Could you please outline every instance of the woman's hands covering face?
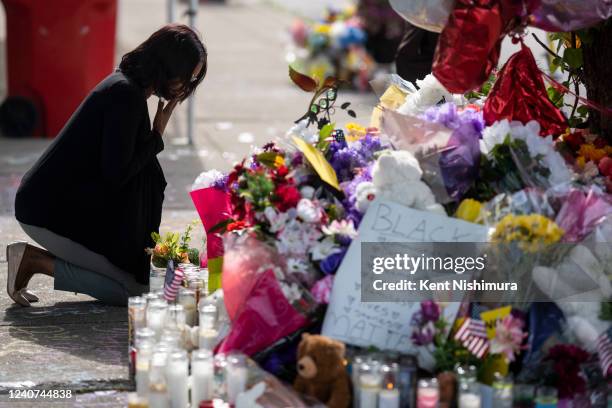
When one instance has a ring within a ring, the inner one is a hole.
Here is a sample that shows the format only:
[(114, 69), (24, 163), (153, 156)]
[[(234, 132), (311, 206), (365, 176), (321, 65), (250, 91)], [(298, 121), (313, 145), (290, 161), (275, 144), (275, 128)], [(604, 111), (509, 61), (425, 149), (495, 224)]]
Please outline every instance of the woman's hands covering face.
[(173, 99), (164, 104), (163, 100), (160, 97), (158, 104), (157, 111), (153, 123), (153, 129), (161, 135), (163, 135), (166, 127), (174, 109), (178, 103), (179, 99)]

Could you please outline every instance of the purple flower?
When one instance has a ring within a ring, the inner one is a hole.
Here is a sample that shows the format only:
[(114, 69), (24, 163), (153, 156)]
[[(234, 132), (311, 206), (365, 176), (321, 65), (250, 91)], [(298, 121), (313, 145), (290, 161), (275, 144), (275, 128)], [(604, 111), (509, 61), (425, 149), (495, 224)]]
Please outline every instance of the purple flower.
[(340, 265), (346, 253), (347, 248), (343, 248), (340, 252), (335, 253), (329, 256), (322, 261), (321, 261), (319, 265), (322, 271), (326, 274), (334, 274)]
[(217, 178), (217, 179), (213, 181), (212, 186), (213, 187), (220, 190), (225, 191), (227, 190), (227, 187), (228, 175), (224, 173), (223, 177)]
[(424, 346), (429, 344), (433, 342), (436, 330), (432, 322), (429, 322), (423, 326), (414, 328), (411, 337), (413, 344), (420, 346)]
[(426, 300), (421, 302), (421, 315), (424, 322), (435, 322), (439, 320), (441, 312), (440, 308), (438, 304), (432, 300)]

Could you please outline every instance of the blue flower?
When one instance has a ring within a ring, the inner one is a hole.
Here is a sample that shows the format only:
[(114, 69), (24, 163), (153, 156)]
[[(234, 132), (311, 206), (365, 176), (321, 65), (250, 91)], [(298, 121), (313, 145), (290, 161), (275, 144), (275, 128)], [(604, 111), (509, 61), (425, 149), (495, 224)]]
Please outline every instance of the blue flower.
[(319, 265), (322, 271), (326, 274), (334, 274), (340, 265), (346, 253), (347, 248), (343, 248), (340, 252), (335, 253), (329, 256), (322, 261), (321, 261)]

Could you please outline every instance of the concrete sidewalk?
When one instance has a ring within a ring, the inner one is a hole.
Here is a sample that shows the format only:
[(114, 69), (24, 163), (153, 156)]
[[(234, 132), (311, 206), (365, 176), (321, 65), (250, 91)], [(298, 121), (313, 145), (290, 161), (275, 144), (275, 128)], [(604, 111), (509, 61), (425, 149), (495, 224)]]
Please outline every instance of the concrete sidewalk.
[[(184, 146), (186, 106), (179, 107), (169, 126), (165, 151), (159, 156), (168, 181), (162, 230), (182, 230), (186, 224), (197, 217), (188, 195), (189, 187), (197, 175), (205, 169), (229, 170), (234, 162), (249, 153), (252, 145), (260, 145), (282, 135), (306, 109), (310, 97), (289, 83), (284, 55), (285, 31), (293, 19), (291, 13), (266, 2), (239, 0), (227, 4), (203, 3), (199, 10), (198, 25), (209, 51), (209, 72), (196, 97), (196, 138), (193, 146)], [(125, 393), (103, 391), (127, 389), (127, 318), (125, 309), (102, 306), (87, 296), (53, 291), (51, 278), (36, 276), (30, 285), (40, 296), (41, 302), (30, 308), (14, 307), (4, 292), (6, 273), (5, 246), (12, 241), (27, 239), (12, 216), (12, 200), (20, 178), (48, 145), (48, 140), (0, 140), (0, 406), (46, 406), (40, 402), (19, 404), (5, 401), (8, 390), (20, 387), (41, 387), (66, 388), (81, 392), (76, 402), (65, 402), (49, 406), (125, 406)], [(133, 48), (165, 22), (165, 0), (122, 0), (120, 4), (117, 56)], [(339, 101), (351, 100), (363, 124), (368, 123), (374, 96), (342, 92)], [(0, 62), (0, 100), (5, 91), (3, 66)], [(0, 46), (4, 46), (5, 21), (0, 20)], [(351, 118), (339, 114), (337, 120), (340, 125)], [(184, 12), (185, 5), (179, 2), (178, 16)]]

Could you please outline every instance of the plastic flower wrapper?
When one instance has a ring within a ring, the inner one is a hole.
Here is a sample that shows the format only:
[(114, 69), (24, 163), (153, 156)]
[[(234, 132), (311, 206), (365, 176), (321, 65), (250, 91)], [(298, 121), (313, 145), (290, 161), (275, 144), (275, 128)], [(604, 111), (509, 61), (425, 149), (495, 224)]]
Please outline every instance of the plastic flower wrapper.
[(223, 244), (222, 240), (216, 233), (212, 232), (213, 227), (226, 220), (230, 217), (231, 212), (230, 205), (230, 197), (226, 189), (227, 176), (215, 170), (202, 173), (196, 180), (192, 188), (190, 195), (207, 234), (207, 257), (209, 273), (209, 291), (213, 291), (219, 288), (220, 284), (220, 277), (223, 252)]
[(484, 129), (481, 144), (482, 159), (477, 180), (472, 189), (467, 193), (468, 197), (486, 201), (501, 193), (512, 193), (528, 187), (538, 187), (546, 190), (552, 187), (567, 185), (572, 181), (574, 176), (561, 155), (556, 151), (551, 136), (541, 137), (539, 124), (533, 120), (525, 125), (518, 122), (510, 122), (506, 120), (502, 120)]
[(612, 17), (612, 6), (608, 0), (544, 0), (533, 3), (537, 5), (531, 12), (528, 20), (530, 25), (552, 32), (567, 32), (589, 27), (595, 25), (599, 22)]
[(308, 322), (308, 315), (314, 311), (316, 304), (309, 292), (287, 273), (283, 260), (274, 248), (262, 242), (246, 232), (242, 235), (232, 234), (228, 235), (225, 243), (226, 253), (222, 278), (225, 302), (232, 324), (231, 330), (219, 347), (218, 352), (227, 352), (238, 350), (251, 355), (269, 346), (281, 338), (305, 326)]
[(578, 242), (582, 240), (593, 231), (593, 229), (607, 217), (612, 215), (612, 195), (597, 192), (592, 186), (585, 191), (577, 189), (573, 189), (559, 196), (560, 200), (563, 204), (558, 213), (556, 219), (557, 224), (566, 231), (564, 237), (564, 241), (569, 242)]
[(591, 351), (595, 351), (599, 336), (610, 327), (610, 322), (605, 320), (601, 313), (601, 304), (610, 301), (612, 297), (612, 252), (610, 248), (612, 241), (612, 214), (608, 214), (593, 230), (589, 235), (571, 249), (559, 262), (545, 266), (538, 266), (533, 270), (534, 279), (540, 290), (553, 300), (562, 311), (565, 317), (569, 334), (575, 338), (580, 345)]
[(390, 3), (392, 8), (401, 16), (413, 25), (429, 31), (438, 32), (442, 31), (453, 8), (453, 0), (391, 0)]

